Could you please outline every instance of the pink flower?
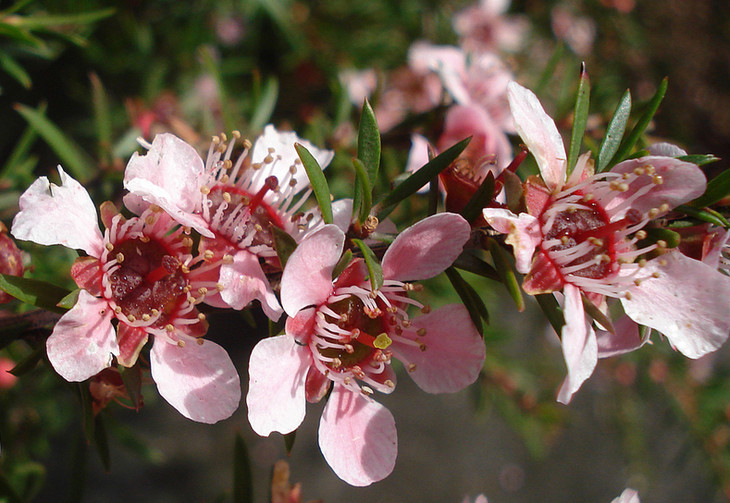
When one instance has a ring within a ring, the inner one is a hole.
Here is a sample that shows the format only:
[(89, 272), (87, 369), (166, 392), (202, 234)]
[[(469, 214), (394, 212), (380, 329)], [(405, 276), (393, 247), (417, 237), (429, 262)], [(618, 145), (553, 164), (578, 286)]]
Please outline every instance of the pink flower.
[(508, 235), (506, 242), (513, 246), (518, 271), (526, 274), (522, 288), (531, 294), (561, 291), (565, 294), (564, 311), (566, 324), (562, 331), (562, 346), (569, 373), (557, 398), (565, 404), (592, 373), (598, 357), (633, 350), (644, 343), (630, 323), (610, 336), (603, 334), (599, 341), (584, 308), (584, 298), (603, 310), (606, 297), (619, 298), (627, 315), (634, 321), (662, 332), (674, 347), (690, 358), (697, 358), (718, 348), (727, 338), (730, 325), (727, 315), (730, 296), (730, 279), (703, 263), (688, 258), (676, 251), (667, 252), (651, 260), (640, 258), (652, 250), (665, 251), (661, 242), (637, 249), (637, 242), (647, 237), (643, 227), (650, 221), (665, 214), (672, 208), (704, 193), (706, 182), (702, 171), (694, 165), (671, 157), (651, 156), (624, 161), (607, 172), (591, 175), (591, 164), (587, 155), (582, 156), (570, 178), (566, 180), (566, 155), (561, 138), (553, 121), (547, 116), (535, 95), (513, 82), (509, 89), (509, 98), (517, 130), (537, 161), (542, 180), (531, 178), (525, 184), (525, 197), (528, 213), (515, 214), (505, 209), (487, 208), (482, 212), (491, 226)]
[[(81, 289), (77, 303), (57, 323), (46, 345), (49, 360), (57, 372), (68, 381), (83, 381), (111, 366), (113, 356), (120, 365), (132, 366), (151, 335), (154, 341), (150, 354), (151, 373), (161, 395), (184, 416), (199, 422), (212, 423), (228, 417), (236, 410), (240, 397), (239, 377), (226, 351), (215, 343), (202, 339), (208, 327), (204, 316), (194, 307), (204, 299), (208, 291), (216, 291), (216, 284), (205, 281), (194, 267), (198, 264), (188, 253), (193, 240), (182, 234), (182, 229), (163, 212), (148, 209), (139, 217), (126, 220), (109, 204), (102, 205), (102, 219), (107, 227), (103, 235), (99, 230), (96, 210), (86, 190), (59, 167), (61, 186), (51, 185), (46, 177), (37, 179), (19, 199), (20, 211), (13, 220), (12, 232), (15, 237), (46, 245), (60, 244), (85, 251), (88, 256), (77, 259), (70, 272)], [(117, 319), (116, 330), (112, 320)]]
[[(206, 267), (211, 280), (222, 285), (221, 293), (206, 297), (206, 302), (215, 306), (241, 309), (255, 299), (259, 300), (266, 315), (272, 319), (277, 320), (282, 312), (259, 259), (264, 259), (267, 265), (277, 268), (278, 260), (273, 246), (272, 225), (299, 239), (321, 220), (299, 211), (311, 189), (294, 147), (297, 142), (305, 146), (324, 168), (332, 160), (333, 152), (319, 149), (292, 133), (279, 133), (269, 124), (253, 146), (246, 140), (242, 141), (244, 150), (234, 162), (231, 158), (236, 141), (240, 135), (236, 132), (229, 143), (224, 135), (213, 139), (205, 163), (193, 147), (171, 134), (157, 135), (145, 155), (133, 154), (125, 173), (125, 187), (130, 192), (125, 198), (125, 205), (138, 214), (152, 204), (159, 206), (182, 225), (192, 227), (202, 235), (200, 250), (207, 262)], [(302, 195), (295, 203), (294, 197)]]
[(613, 499), (611, 503), (641, 503), (638, 496), (638, 492), (632, 489), (626, 488), (619, 497)]
[[(332, 389), (319, 425), (319, 444), (325, 458), (338, 476), (352, 485), (364, 486), (384, 478), (392, 471), (397, 453), (396, 428), (390, 411), (370, 398), (375, 389), (388, 394), (395, 388), (396, 377), (389, 363), (393, 356), (401, 360), (415, 382), (428, 393), (456, 392), (474, 381), (479, 374), (485, 355), (484, 344), (463, 305), (450, 305), (434, 311), (409, 298), (406, 292), (418, 290), (417, 286), (406, 282), (434, 277), (450, 265), (459, 254), (470, 233), (470, 226), (457, 214), (443, 213), (428, 218), (407, 229), (396, 238), (383, 257), (384, 285), (379, 291), (372, 291), (363, 261), (357, 258), (333, 281), (332, 274), (343, 250), (345, 235), (337, 226), (327, 225), (305, 238), (290, 257), (282, 277), (282, 304), (289, 317), (285, 334), (260, 341), (252, 352), (249, 369), (250, 380), (247, 400), (250, 424), (259, 435), (267, 436), (274, 431), (285, 433), (295, 430), (304, 418), (306, 401), (318, 402)], [(405, 309), (409, 304), (420, 308), (424, 314), (411, 321)]]
[(480, 0), (479, 4), (467, 7), (454, 16), (453, 23), (454, 30), (459, 34), (461, 41), (461, 46), (470, 51), (492, 51), (503, 50), (511, 52), (518, 51), (521, 47), (529, 27), (526, 19), (522, 17), (505, 15), (510, 6), (510, 0)]

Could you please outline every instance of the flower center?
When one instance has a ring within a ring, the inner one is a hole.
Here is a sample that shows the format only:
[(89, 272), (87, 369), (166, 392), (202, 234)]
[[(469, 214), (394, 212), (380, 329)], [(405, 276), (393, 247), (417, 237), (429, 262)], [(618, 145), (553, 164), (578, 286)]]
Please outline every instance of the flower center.
[(181, 305), (186, 299), (186, 287), (188, 282), (182, 270), (180, 261), (169, 253), (161, 243), (147, 238), (135, 238), (116, 243), (109, 256), (116, 258), (118, 267), (109, 274), (112, 299), (129, 320), (159, 317), (155, 325), (163, 326), (169, 318), (175, 315)]

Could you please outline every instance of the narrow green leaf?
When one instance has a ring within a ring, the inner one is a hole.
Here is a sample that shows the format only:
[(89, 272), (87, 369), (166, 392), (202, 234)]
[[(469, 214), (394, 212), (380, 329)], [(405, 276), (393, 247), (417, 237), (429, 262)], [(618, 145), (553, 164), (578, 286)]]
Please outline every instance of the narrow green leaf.
[(624, 94), (608, 125), (606, 135), (600, 147), (596, 162), (596, 172), (600, 174), (609, 164), (618, 150), (621, 141), (631, 112), (631, 95), (628, 89)]
[(71, 174), (75, 178), (82, 183), (88, 181), (92, 176), (95, 170), (93, 161), (63, 132), (54, 124), (40, 112), (21, 104), (16, 104), (14, 108), (22, 115), (25, 119), (50, 146), (61, 160), (63, 165)]
[(554, 74), (558, 64), (565, 54), (565, 46), (563, 43), (559, 43), (555, 48), (539, 78), (538, 83), (535, 87), (534, 91), (536, 95), (541, 96), (545, 88), (552, 78)]
[(31, 3), (36, 0), (20, 0), (4, 10), (0, 11), (0, 18), (4, 17), (10, 14), (17, 12), (27, 5)]
[(725, 170), (708, 182), (705, 193), (701, 196), (689, 203), (691, 206), (701, 208), (714, 204), (730, 194), (730, 170)]
[(70, 293), (70, 292), (64, 288), (39, 280), (0, 274), (0, 289), (12, 296), (26, 303), (48, 310), (59, 313), (65, 313), (66, 309), (60, 308), (56, 305)]
[(0, 497), (6, 498), (8, 503), (23, 503), (24, 500), (19, 496), (16, 490), (10, 482), (7, 477), (4, 471), (0, 471)]
[(268, 321), (268, 326), (269, 338), (280, 334), (284, 331), (286, 324), (287, 316), (281, 316), (278, 321), (275, 322), (270, 319)]
[(427, 212), (428, 216), (434, 215), (438, 212), (439, 204), (441, 197), (441, 193), (439, 181), (438, 177), (433, 178), (429, 181), (428, 200), (428, 208)]
[(665, 228), (647, 228), (644, 229), (647, 234), (647, 245), (661, 240), (666, 244), (666, 248), (675, 248), (680, 245), (681, 239), (680, 234), (672, 230)]
[[(25, 130), (15, 145), (15, 147), (6, 162), (0, 173), (0, 178), (11, 177), (19, 181), (22, 177), (28, 179), (32, 178), (32, 169), (35, 164), (27, 165), (28, 155), (38, 135), (35, 129), (29, 125)], [(46, 109), (46, 104), (44, 103), (39, 106), (38, 111), (40, 114), (44, 114)]]
[(434, 158), (394, 188), (393, 191), (380, 201), (376, 207), (379, 220), (383, 220), (395, 207), (400, 202), (415, 193), (433, 178), (437, 177), (439, 173), (448, 167), (461, 153), (471, 141), (471, 137), (459, 142)]
[(494, 176), (491, 171), (490, 171), (465, 206), (461, 212), (461, 214), (467, 222), (472, 223), (479, 217), (482, 215), (482, 209), (486, 207), (494, 198), (495, 181)]
[(381, 140), (374, 111), (367, 99), (364, 102), (360, 119), (358, 134), (358, 147), (357, 156), (362, 162), (366, 170), (371, 187), (375, 185), (379, 168), (381, 149)]
[(61, 299), (56, 305), (60, 308), (67, 310), (73, 308), (77, 301), (81, 289), (75, 289)]
[(290, 455), (292, 451), (296, 438), (296, 434), (297, 430), (296, 430), (284, 435), (284, 437), (285, 447), (287, 455)]
[(382, 286), (384, 281), (382, 268), (377, 258), (369, 246), (359, 239), (352, 239), (352, 241), (361, 251), (367, 267), (373, 292), (378, 291)]
[(42, 344), (16, 364), (9, 372), (17, 377), (21, 376), (34, 369), (45, 354), (45, 348)]
[(332, 273), (332, 278), (333, 280), (339, 276), (344, 270), (352, 260), (353, 256), (352, 250), (347, 249), (343, 255), (335, 266)]
[(83, 428), (87, 444), (91, 444), (94, 438), (96, 425), (95, 422), (91, 396), (90, 393), (88, 383), (81, 382), (76, 384), (76, 386), (81, 404), (82, 420)]
[(122, 381), (129, 396), (133, 407), (137, 410), (141, 408), (143, 404), (141, 388), (142, 386), (142, 370), (138, 360), (132, 367), (127, 368), (121, 367), (119, 370)]
[(295, 239), (285, 231), (277, 226), (271, 225), (272, 237), (273, 237), (274, 247), (280, 262), (282, 270), (286, 265), (288, 259), (297, 246)]
[(324, 223), (329, 224), (333, 223), (333, 217), (331, 201), (331, 193), (322, 169), (312, 154), (301, 144), (295, 142), (295, 148), (304, 167), (308, 177), (321, 212)]
[(581, 65), (580, 77), (574, 111), (573, 124), (568, 159), (567, 172), (568, 176), (573, 170), (577, 161), (586, 127), (589, 112), (590, 90), (590, 81), (585, 68), (585, 61)]
[(678, 160), (688, 162), (701, 166), (719, 161), (719, 158), (711, 154), (692, 154), (694, 155), (689, 155), (677, 157)]
[(446, 275), (465, 306), (476, 328), (483, 337), (484, 333), (484, 325), (481, 320), (489, 324), (489, 315), (486, 307), (478, 294), (469, 283), (465, 281), (459, 273), (452, 266), (445, 270)]
[(233, 492), (233, 503), (253, 503), (253, 485), (251, 465), (247, 447), (243, 438), (240, 434), (236, 434), (234, 445), (234, 469)]
[(547, 294), (541, 294), (535, 295), (535, 299), (553, 328), (560, 338), (562, 332), (562, 327), (565, 325), (565, 321), (562, 310), (559, 305), (555, 297), (551, 292)]
[(488, 246), (497, 271), (503, 284), (504, 284), (520, 312), (524, 311), (525, 307), (524, 299), (522, 295), (522, 291), (514, 270), (508, 259), (505, 251), (495, 239), (488, 239)]
[(18, 17), (15, 21), (15, 25), (21, 28), (32, 30), (43, 28), (52, 28), (64, 25), (68, 25), (89, 24), (111, 16), (117, 11), (113, 8), (108, 8), (100, 10), (76, 14), (54, 15), (35, 15)]
[(35, 36), (26, 29), (22, 29), (16, 26), (0, 21), (0, 35), (4, 35), (8, 38), (29, 46), (34, 49), (43, 57), (48, 48), (43, 40)]
[(615, 335), (615, 330), (610, 319), (597, 307), (588, 299), (587, 299), (585, 295), (581, 294), (582, 301), (585, 312), (609, 332)]
[(472, 253), (471, 251), (465, 250), (454, 262), (453, 266), (459, 269), (496, 281), (501, 281), (500, 277), (495, 269), (489, 264)]
[(270, 75), (267, 79), (256, 101), (256, 106), (251, 116), (250, 126), (251, 130), (256, 131), (261, 130), (270, 120), (277, 103), (279, 94), (279, 80), (275, 77)]
[(46, 469), (44, 465), (36, 462), (28, 461), (15, 466), (14, 475), (14, 479), (22, 479), (21, 497), (23, 501), (30, 502), (40, 491), (43, 487), (46, 477)]
[(715, 225), (727, 228), (730, 227), (730, 222), (721, 214), (709, 208), (700, 209), (692, 206), (685, 205), (681, 205), (675, 208), (676, 211), (684, 213), (689, 216)]
[(26, 89), (30, 89), (32, 85), (32, 81), (30, 76), (21, 65), (16, 62), (13, 58), (6, 53), (0, 53), (0, 66), (11, 76)]
[(620, 162), (626, 158), (636, 144), (656, 113), (663, 99), (668, 87), (668, 78), (665, 77), (660, 84), (654, 95), (649, 101), (644, 112), (628, 135), (621, 144), (615, 156), (616, 162)]
[(111, 463), (108, 439), (102, 415), (98, 413), (94, 418), (94, 445), (98, 454), (103, 467), (106, 472), (109, 473), (111, 469)]
[(353, 164), (356, 176), (353, 199), (353, 219), (361, 224), (365, 222), (370, 214), (372, 203), (372, 188), (364, 165), (359, 158), (353, 158)]
[(106, 91), (101, 81), (96, 73), (91, 73), (89, 77), (92, 85), (92, 100), (94, 108), (95, 127), (99, 149), (99, 158), (105, 160), (106, 163), (110, 162), (109, 155), (111, 150), (112, 140), (112, 126), (108, 98)]
[[(229, 103), (227, 90), (220, 71), (220, 60), (210, 46), (203, 46), (198, 50), (199, 60), (205, 70), (215, 81), (217, 85), (218, 96), (221, 103)], [(233, 107), (229, 106), (221, 106), (221, 113), (224, 126), (228, 131), (234, 130), (237, 122), (233, 114)]]

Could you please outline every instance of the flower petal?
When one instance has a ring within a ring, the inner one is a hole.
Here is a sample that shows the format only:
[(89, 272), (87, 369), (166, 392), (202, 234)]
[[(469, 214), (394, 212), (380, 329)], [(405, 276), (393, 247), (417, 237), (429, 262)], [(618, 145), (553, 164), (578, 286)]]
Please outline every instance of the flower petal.
[(20, 210), (13, 220), (11, 233), (18, 239), (31, 241), (44, 245), (60, 244), (73, 249), (83, 249), (89, 256), (99, 257), (102, 252), (102, 235), (98, 225), (97, 214), (94, 204), (85, 188), (74, 179), (66, 174), (58, 165), (61, 187), (50, 183), (47, 177), (39, 177), (21, 196), (19, 202)]
[(570, 402), (574, 393), (578, 391), (584, 381), (591, 376), (596, 366), (598, 357), (596, 336), (589, 319), (585, 314), (579, 288), (567, 283), (564, 288), (565, 300), (564, 312), (566, 324), (562, 330), (562, 348), (568, 370), (568, 374), (559, 391), (557, 400), (561, 403), (566, 404)]
[(228, 354), (224, 348), (209, 340), (198, 339), (204, 342), (199, 344), (191, 340), (183, 347), (170, 343), (163, 339), (157, 337), (150, 352), (151, 374), (161, 396), (184, 416), (194, 421), (211, 424), (230, 417), (237, 410), (241, 397), (241, 392), (239, 376)]
[(454, 213), (440, 213), (426, 218), (413, 225), (398, 235), (386, 252), (382, 261), (383, 276), (387, 279), (394, 279), (404, 281), (411, 281), (428, 279), (440, 273), (450, 266), (463, 250), (463, 246), (470, 236), (471, 228), (464, 218)]
[(307, 372), (311, 365), (311, 355), (308, 348), (297, 345), (292, 337), (286, 334), (260, 340), (252, 351), (249, 363), (249, 387), (246, 399), (249, 421), (254, 431), (260, 435), (266, 436), (275, 431), (285, 434), (295, 430), (304, 419), (306, 410), (305, 389), (305, 380)]
[(486, 221), (495, 229), (500, 232), (508, 235), (505, 242), (512, 246), (516, 261), (516, 268), (518, 272), (526, 275), (530, 270), (535, 249), (542, 241), (538, 219), (526, 213), (515, 214), (508, 210), (495, 208), (484, 208), (483, 214)]
[(232, 308), (238, 310), (242, 309), (255, 299), (260, 301), (266, 316), (275, 322), (279, 319), (283, 311), (262, 269), (257, 256), (245, 250), (238, 250), (233, 256), (233, 261), (229, 264), (221, 264), (219, 281), (224, 287), (221, 293), (221, 299)]
[(511, 82), (508, 86), (508, 98), (516, 129), (522, 139), (536, 159), (542, 177), (549, 189), (553, 191), (560, 189), (565, 182), (567, 157), (562, 139), (553, 120), (547, 115), (535, 94), (515, 82)]
[(678, 252), (670, 252), (648, 262), (640, 272), (648, 278), (629, 291), (631, 299), (621, 298), (626, 314), (639, 324), (646, 325), (663, 333), (674, 347), (689, 358), (697, 358), (720, 347), (726, 340), (730, 331), (730, 278), (701, 262), (687, 257)]
[(597, 330), (598, 358), (605, 358), (615, 356), (636, 350), (648, 342), (649, 342), (649, 330), (646, 331), (646, 335), (642, 337), (639, 332), (637, 323), (627, 316), (624, 315), (613, 323), (615, 334), (602, 330)]
[(400, 337), (394, 335), (391, 347), (394, 354), (409, 370), (409, 374), (419, 387), (429, 393), (456, 392), (475, 382), (481, 370), (485, 357), (485, 344), (473, 324), (466, 308), (460, 304), (451, 304), (416, 318), (412, 322), (412, 330), (404, 331), (403, 336), (415, 340), (416, 330), (425, 329), (427, 333), (418, 339), (424, 344), (425, 350), (416, 345), (401, 342)]
[(112, 356), (119, 353), (115, 331), (111, 321), (113, 313), (105, 300), (94, 297), (85, 290), (80, 290), (77, 304), (59, 319), (46, 343), (48, 358), (57, 373), (68, 381), (75, 382), (83, 381), (111, 365)]
[(298, 311), (307, 306), (320, 304), (328, 298), (332, 290), (332, 272), (342, 252), (345, 236), (337, 226), (330, 224), (323, 227), (312, 233), (302, 240), (289, 258), (281, 278), (281, 303), (284, 309), (290, 316), (294, 316)]
[(361, 394), (353, 392), (340, 385), (336, 385), (324, 409), (319, 426), (319, 443), (321, 451), (329, 465), (340, 478), (349, 484), (356, 486), (367, 486), (388, 476), (393, 470), (397, 454), (397, 434), (393, 416), (384, 406)]

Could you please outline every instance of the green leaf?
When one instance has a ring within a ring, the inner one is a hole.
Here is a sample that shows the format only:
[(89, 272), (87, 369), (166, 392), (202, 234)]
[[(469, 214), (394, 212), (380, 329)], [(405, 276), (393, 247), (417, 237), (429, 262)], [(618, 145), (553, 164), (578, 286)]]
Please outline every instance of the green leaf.
[(62, 131), (39, 111), (20, 104), (13, 106), (49, 145), (60, 158), (65, 169), (69, 171), (73, 177), (83, 184), (91, 178), (95, 171), (94, 164), (92, 160)]
[(701, 209), (686, 205), (679, 205), (675, 210), (702, 221), (726, 228), (730, 227), (730, 222), (721, 214), (709, 208)]
[[(224, 81), (221, 75), (220, 66), (220, 61), (216, 54), (210, 46), (203, 46), (198, 50), (199, 60), (205, 70), (215, 81), (217, 85), (218, 96), (220, 103), (228, 104), (230, 102)], [(229, 106), (221, 106), (221, 113), (224, 126), (228, 131), (234, 130), (237, 122), (233, 114), (233, 107)]]
[[(20, 182), (33, 179), (32, 172), (35, 163), (29, 164), (27, 157), (34, 143), (38, 136), (35, 128), (29, 125), (24, 131), (7, 160), (4, 166), (0, 172), (0, 178), (10, 177)], [(46, 109), (46, 104), (41, 104), (38, 109), (39, 114), (44, 114)]]
[(565, 54), (565, 45), (562, 43), (558, 43), (553, 53), (550, 57), (542, 73), (534, 90), (535, 94), (539, 96), (542, 95), (545, 88), (552, 78), (554, 74), (558, 64)]
[(34, 350), (15, 365), (9, 372), (13, 375), (17, 377), (21, 376), (34, 369), (45, 354), (45, 346), (41, 345)]
[(380, 201), (377, 206), (378, 210), (377, 215), (381, 222), (395, 207), (400, 202), (415, 193), (433, 178), (437, 177), (439, 173), (448, 167), (461, 153), (471, 141), (471, 136), (451, 147), (434, 158), (394, 188), (393, 191)]
[(295, 148), (304, 167), (309, 179), (321, 212), (324, 223), (329, 224), (333, 223), (333, 217), (331, 201), (331, 193), (322, 169), (312, 154), (301, 144), (295, 142)]
[(276, 77), (271, 76), (267, 78), (262, 90), (256, 100), (256, 107), (251, 115), (250, 128), (254, 131), (261, 130), (270, 120), (277, 103), (279, 94), (279, 82)]
[(479, 333), (484, 337), (484, 324), (481, 322), (489, 323), (489, 315), (486, 307), (478, 294), (469, 283), (465, 281), (459, 273), (452, 266), (445, 270), (446, 275), (468, 311), (471, 319)]
[(596, 162), (596, 172), (600, 173), (606, 168), (614, 157), (618, 149), (626, 127), (631, 111), (631, 95), (628, 89), (624, 94), (608, 125), (606, 135), (600, 147)]
[(471, 251), (465, 250), (454, 262), (453, 266), (459, 269), (496, 281), (502, 281), (496, 270), (488, 263), (474, 255)]
[(109, 449), (108, 438), (103, 420), (103, 416), (101, 414), (97, 414), (94, 419), (94, 445), (102, 463), (104, 470), (109, 474), (111, 467), (110, 451)]
[(559, 337), (561, 336), (562, 328), (565, 324), (565, 321), (562, 310), (559, 305), (555, 297), (551, 292), (547, 294), (541, 294), (535, 295), (535, 299), (537, 300), (538, 304), (543, 311), (546, 317)]
[(488, 243), (488, 247), (494, 261), (496, 270), (499, 275), (502, 282), (505, 286), (520, 312), (524, 311), (525, 307), (524, 299), (522, 295), (522, 291), (514, 270), (508, 259), (505, 251), (495, 239), (489, 239)]
[(462, 210), (461, 214), (467, 222), (472, 223), (479, 217), (482, 215), (482, 209), (486, 207), (494, 198), (495, 181), (494, 176), (491, 171), (490, 171)]
[(76, 387), (79, 394), (79, 398), (81, 403), (82, 419), (83, 428), (87, 444), (91, 444), (94, 438), (96, 426), (92, 403), (92, 399), (90, 393), (88, 383), (81, 382), (76, 384)]
[(142, 385), (142, 370), (138, 360), (132, 367), (127, 368), (121, 367), (119, 370), (122, 381), (129, 396), (135, 410), (139, 410), (143, 404), (141, 389)]
[(240, 434), (236, 434), (234, 445), (234, 469), (233, 492), (233, 503), (253, 503), (253, 485), (251, 465), (247, 447), (243, 438)]
[(75, 289), (61, 299), (56, 305), (60, 308), (67, 310), (73, 308), (77, 301), (80, 293), (81, 289)]
[(55, 15), (37, 15), (18, 17), (14, 23), (16, 26), (30, 30), (58, 27), (64, 25), (90, 24), (113, 15), (117, 11), (113, 7), (101, 10), (81, 13), (77, 14)]
[(730, 194), (730, 170), (725, 170), (708, 182), (705, 193), (701, 196), (689, 203), (691, 206), (701, 208), (714, 204)]
[(23, 501), (17, 492), (8, 479), (4, 471), (0, 471), (0, 496), (6, 499), (8, 503), (22, 503)]
[(92, 85), (92, 100), (94, 108), (95, 127), (99, 149), (99, 158), (105, 160), (106, 163), (110, 162), (109, 155), (111, 151), (112, 141), (112, 128), (111, 117), (108, 98), (106, 91), (101, 81), (96, 73), (91, 73), (89, 77)]
[(335, 266), (332, 273), (332, 278), (333, 280), (339, 276), (344, 270), (351, 261), (353, 257), (352, 250), (347, 249), (343, 255)]
[(681, 237), (679, 233), (666, 228), (646, 228), (644, 229), (647, 234), (647, 244), (654, 243), (660, 240), (666, 244), (666, 248), (676, 248), (681, 243)]
[(585, 61), (581, 65), (580, 79), (576, 99), (574, 111), (573, 126), (571, 134), (571, 139), (568, 158), (567, 173), (568, 177), (572, 173), (578, 158), (583, 138), (585, 131), (589, 112), (590, 90), (590, 81), (585, 69)]
[(269, 318), (268, 323), (268, 328), (269, 338), (280, 334), (284, 331), (286, 324), (287, 316), (281, 316), (278, 321), (275, 322)]
[(285, 267), (289, 257), (297, 247), (297, 243), (292, 236), (282, 229), (274, 225), (271, 225), (272, 234), (275, 250), (279, 259), (282, 269)]
[(372, 188), (364, 165), (358, 158), (353, 158), (353, 164), (356, 176), (353, 201), (353, 219), (361, 224), (365, 222), (370, 214), (372, 203)]
[(384, 281), (382, 268), (377, 258), (369, 246), (359, 239), (352, 239), (352, 241), (361, 251), (367, 267), (373, 293), (377, 291), (382, 287)]
[(16, 480), (21, 478), (22, 482), (21, 497), (23, 501), (31, 501), (40, 491), (43, 487), (46, 477), (46, 469), (44, 465), (36, 462), (28, 461), (16, 466), (13, 475)]
[(665, 95), (668, 85), (668, 80), (665, 76), (654, 95), (647, 104), (647, 108), (629, 134), (621, 144), (614, 158), (619, 162), (625, 159), (636, 144), (656, 113)]
[(609, 332), (615, 335), (615, 330), (610, 319), (596, 306), (588, 299), (585, 295), (581, 294), (582, 303), (586, 314), (587, 314), (597, 322)]
[(358, 145), (357, 156), (362, 162), (366, 170), (371, 187), (375, 185), (379, 168), (381, 149), (381, 140), (374, 111), (367, 99), (364, 102), (360, 119), (358, 134)]
[(719, 158), (711, 154), (692, 154), (694, 155), (689, 155), (677, 157), (678, 160), (695, 164), (698, 166), (701, 166), (719, 161)]
[(286, 452), (288, 456), (291, 454), (296, 438), (296, 434), (297, 430), (296, 430), (284, 435), (284, 439)]
[(56, 305), (70, 293), (70, 292), (64, 288), (42, 281), (33, 279), (0, 274), (0, 289), (12, 296), (26, 303), (51, 311), (59, 313), (65, 313), (66, 309), (61, 308)]
[(16, 62), (13, 58), (6, 53), (0, 53), (0, 65), (3, 69), (26, 89), (30, 89), (32, 85), (32, 81), (30, 76), (21, 65)]

